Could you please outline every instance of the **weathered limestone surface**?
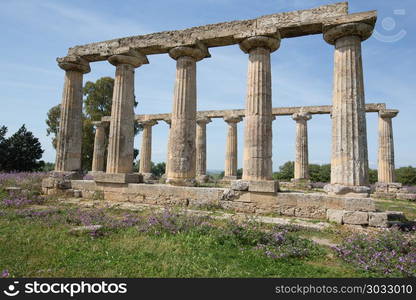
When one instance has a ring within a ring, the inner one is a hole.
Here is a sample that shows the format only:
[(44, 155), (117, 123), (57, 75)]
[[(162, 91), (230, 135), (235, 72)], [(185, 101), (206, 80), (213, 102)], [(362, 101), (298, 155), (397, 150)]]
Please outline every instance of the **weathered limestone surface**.
[(311, 115), (309, 113), (301, 112), (292, 115), (292, 119), (296, 121), (296, 149), (295, 153), (296, 153), (295, 159), (294, 170), (294, 180), (303, 180), (309, 178), (309, 173), (308, 150), (308, 140), (307, 121), (311, 119)]
[(164, 179), (168, 178), (167, 177), (167, 174), (169, 167), (168, 168), (169, 160), (169, 153), (170, 145), (169, 147), (170, 137), (171, 121), (170, 117), (167, 117), (162, 120), (169, 126), (168, 133), (168, 137), (167, 154), (165, 166), (165, 174), (161, 177)]
[(170, 50), (169, 55), (177, 61), (176, 68), (176, 79), (175, 84), (172, 115), (171, 116), (171, 126), (169, 138), (169, 165), (167, 183), (175, 185), (194, 185), (196, 172), (196, 147), (195, 143), (196, 127), (196, 62), (204, 58), (209, 56), (208, 49), (199, 43), (192, 47), (178, 47)]
[(196, 128), (196, 174), (198, 182), (205, 182), (209, 179), (206, 173), (207, 160), (206, 159), (206, 125), (211, 122), (211, 119), (204, 117), (205, 118), (200, 118), (196, 120), (197, 125)]
[(142, 138), (140, 162), (139, 170), (141, 174), (142, 174), (144, 179), (149, 179), (152, 177), (151, 170), (151, 163), (152, 141), (152, 126), (156, 125), (158, 121), (151, 120), (147, 120), (149, 121), (145, 121), (141, 122), (141, 123), (143, 127)]
[(55, 171), (63, 172), (72, 171), (81, 171), (82, 124), (82, 92), (83, 74), (89, 72), (90, 68), (88, 62), (82, 58), (69, 56), (65, 58), (57, 60), (59, 67), (65, 70), (65, 80), (61, 104), (60, 127), (58, 134), (56, 152)]
[(108, 124), (105, 122), (93, 122), (93, 125), (95, 125), (95, 133), (94, 146), (93, 155), (92, 168), (92, 172), (102, 172), (106, 169), (104, 169), (106, 145), (106, 128)]
[[(331, 185), (343, 185), (349, 187), (368, 186), (368, 158), (365, 107), (363, 73), (361, 51), (361, 42), (369, 37), (373, 30), (374, 24), (358, 23), (349, 23), (333, 27), (329, 26), (325, 28), (324, 35), (324, 39), (329, 43), (335, 45), (334, 64), (334, 71), (332, 121), (332, 146), (331, 169)], [(331, 193), (336, 193), (336, 189), (328, 189)], [(359, 189), (364, 191), (368, 195), (369, 189)], [(358, 189), (351, 189), (351, 192), (358, 192)]]
[(379, 112), (378, 128), (379, 134), (378, 141), (379, 145), (378, 150), (378, 183), (393, 183), (395, 180), (395, 174), (394, 151), (394, 146), (392, 124), (392, 119), (398, 114), (398, 110), (384, 110)]
[(141, 54), (135, 51), (131, 51), (128, 55), (117, 55), (109, 57), (109, 62), (116, 66), (115, 78), (113, 95), (110, 127), (107, 166), (107, 173), (131, 173), (133, 166), (134, 120), (134, 69), (148, 62), (147, 58)]
[(237, 180), (237, 170), (238, 166), (237, 159), (238, 159), (237, 152), (238, 141), (237, 134), (237, 123), (242, 121), (241, 117), (233, 115), (229, 115), (224, 117), (224, 121), (227, 123), (228, 127), (226, 146), (225, 163), (224, 176), (223, 180), (227, 181), (232, 180)]
[(368, 212), (375, 212), (375, 206), (372, 199), (351, 198), (336, 196), (331, 196), (321, 193), (280, 193), (276, 194), (261, 192), (252, 192), (240, 190), (235, 190), (223, 188), (211, 188), (189, 187), (155, 184), (150, 185), (146, 184), (117, 184), (105, 182), (95, 182), (91, 180), (73, 180), (71, 183), (73, 189), (80, 190), (84, 198), (94, 198), (97, 194), (102, 194), (105, 200), (127, 201), (150, 204), (169, 205), (203, 205), (212, 204), (219, 205), (224, 208), (233, 210), (237, 212), (266, 213), (277, 213), (281, 215), (314, 218), (326, 218), (327, 214), (327, 210), (339, 210), (347, 212), (363, 212), (368, 217)]
[[(311, 106), (289, 107), (282, 107), (272, 108), (272, 116), (290, 116), (303, 110), (306, 111), (312, 115), (315, 114), (330, 114), (333, 107), (329, 105), (327, 106)], [(198, 111), (197, 114), (197, 118), (209, 117), (210, 118), (223, 118), (228, 115), (233, 115), (241, 117), (245, 116), (245, 109), (237, 109), (235, 110), (220, 110)], [(171, 117), (169, 113), (164, 113), (160, 114), (156, 114), (136, 115), (135, 117), (138, 122), (148, 119), (159, 120), (163, 120)], [(365, 104), (366, 112), (378, 112), (381, 110), (387, 109), (385, 103), (368, 103), (370, 104)], [(110, 117), (106, 116), (102, 118), (102, 121), (109, 121)]]
[(337, 24), (341, 22), (350, 22), (370, 20), (375, 18), (375, 11), (348, 15), (348, 3), (342, 3), (332, 4), (310, 9), (267, 15), (255, 19), (239, 21), (226, 22), (195, 27), (183, 30), (167, 31), (151, 34), (134, 36), (78, 46), (69, 49), (68, 54), (82, 56), (91, 61), (105, 60), (108, 56), (119, 54), (130, 48), (139, 49), (142, 53), (147, 55), (152, 54), (167, 53), (170, 49), (180, 46), (189, 46), (194, 44), (196, 40), (203, 42), (208, 47), (213, 47), (230, 45), (238, 43), (246, 37), (257, 35), (265, 35), (274, 34), (279, 29), (282, 38), (286, 38), (291, 37), (322, 33), (322, 30), (324, 22)]
[(244, 139), (244, 156), (243, 179), (253, 181), (272, 180), (272, 105), (271, 98), (272, 94), (271, 83), (271, 72), (270, 53), (278, 49), (280, 45), (280, 38), (277, 34), (276, 37), (272, 37), (256, 36), (245, 39), (240, 43), (240, 47), (244, 52), (249, 54), (248, 72), (246, 105)]

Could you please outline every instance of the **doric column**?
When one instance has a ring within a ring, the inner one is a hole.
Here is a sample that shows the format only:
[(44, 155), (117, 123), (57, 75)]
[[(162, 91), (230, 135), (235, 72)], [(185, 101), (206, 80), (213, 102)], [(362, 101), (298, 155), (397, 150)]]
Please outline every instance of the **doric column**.
[(169, 51), (169, 55), (177, 61), (176, 66), (176, 77), (173, 101), (173, 108), (171, 118), (171, 127), (169, 141), (169, 164), (167, 183), (175, 185), (195, 185), (196, 166), (195, 162), (196, 156), (196, 146), (195, 142), (196, 128), (196, 62), (204, 58), (209, 56), (207, 48), (199, 43), (192, 47), (175, 47)]
[(169, 150), (170, 134), (171, 124), (171, 120), (170, 118), (168, 119), (164, 119), (163, 121), (167, 123), (169, 127), (168, 132), (168, 138), (167, 153), (165, 165), (165, 172), (162, 177), (166, 179), (167, 177), (168, 170), (169, 156)]
[(223, 181), (237, 180), (237, 171), (238, 165), (237, 158), (238, 160), (237, 151), (238, 142), (237, 135), (237, 123), (243, 120), (240, 116), (225, 116), (224, 119), (228, 126), (228, 130), (226, 144), (225, 167), (224, 172), (224, 176)]
[(292, 115), (292, 119), (296, 121), (296, 152), (294, 168), (294, 181), (301, 180), (305, 180), (309, 179), (308, 154), (308, 140), (307, 121), (311, 119), (311, 114), (303, 112), (299, 112)]
[(95, 133), (94, 146), (93, 155), (92, 168), (92, 172), (104, 172), (105, 155), (106, 135), (106, 129), (109, 123), (105, 122), (97, 121), (99, 122), (93, 122), (93, 125), (95, 125)]
[(326, 191), (332, 194), (341, 194), (358, 193), (362, 196), (367, 196), (369, 191), (368, 183), (368, 158), (366, 124), (364, 88), (361, 47), (361, 42), (367, 39), (372, 34), (373, 26), (362, 23), (350, 23), (324, 28), (324, 39), (329, 43), (335, 46), (334, 60), (332, 122), (332, 146), (331, 169), (331, 184), (326, 187)]
[(249, 54), (247, 90), (245, 117), (244, 148), (244, 158), (243, 179), (251, 181), (263, 181), (272, 179), (272, 98), (270, 53), (278, 49), (280, 45), (280, 37), (275, 38), (263, 36), (255, 36), (244, 39), (240, 44), (240, 47), (244, 52)]
[(59, 129), (57, 140), (56, 154), (55, 171), (62, 172), (81, 171), (82, 127), (83, 129), (82, 114), (82, 96), (83, 74), (90, 72), (89, 62), (80, 57), (67, 56), (67, 57), (57, 59), (59, 67), (65, 70), (65, 80), (61, 105), (61, 109)]
[(207, 166), (206, 157), (206, 124), (211, 122), (211, 118), (203, 117), (196, 120), (197, 125), (196, 128), (196, 177), (199, 182), (206, 182), (208, 178), (206, 171), (206, 164)]
[(378, 183), (394, 183), (395, 179), (394, 147), (393, 135), (392, 124), (392, 118), (396, 117), (398, 113), (398, 110), (384, 110), (380, 111), (379, 110), (378, 128), (379, 135), (378, 140)]
[(133, 169), (134, 149), (133, 150), (134, 136), (134, 69), (142, 65), (148, 63), (147, 58), (136, 51), (131, 50), (128, 54), (109, 56), (108, 61), (116, 67), (111, 116), (109, 138), (107, 166), (106, 173), (123, 173), (125, 174), (132, 173)]
[(142, 136), (142, 141), (140, 155), (140, 163), (139, 172), (143, 175), (144, 179), (152, 179), (151, 167), (151, 163), (152, 141), (152, 127), (158, 123), (156, 120), (147, 120), (141, 122), (143, 127)]

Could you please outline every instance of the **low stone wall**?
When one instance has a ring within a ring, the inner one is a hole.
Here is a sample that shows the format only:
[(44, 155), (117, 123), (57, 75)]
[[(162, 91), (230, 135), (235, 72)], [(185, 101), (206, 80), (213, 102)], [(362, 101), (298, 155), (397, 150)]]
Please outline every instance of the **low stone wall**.
[(376, 212), (374, 201), (370, 198), (357, 198), (334, 196), (330, 196), (324, 193), (312, 193), (290, 192), (268, 193), (241, 191), (225, 188), (180, 187), (162, 184), (128, 184), (98, 183), (91, 180), (71, 180), (71, 191), (75, 194), (85, 198), (102, 199), (113, 201), (122, 201), (147, 204), (162, 205), (197, 206), (215, 206), (239, 212), (261, 214), (272, 214), (319, 219), (327, 219), (336, 223), (362, 225), (380, 227), (387, 227), (391, 225), (393, 220), (398, 220), (397, 216), (403, 219), (403, 214), (398, 212)]

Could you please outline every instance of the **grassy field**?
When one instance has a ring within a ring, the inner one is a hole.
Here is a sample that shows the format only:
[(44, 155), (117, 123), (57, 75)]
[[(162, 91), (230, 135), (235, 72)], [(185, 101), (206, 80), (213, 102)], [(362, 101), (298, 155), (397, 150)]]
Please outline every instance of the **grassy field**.
[[(124, 228), (98, 238), (85, 234), (77, 235), (69, 234), (70, 224), (56, 224), (52, 226), (41, 221), (31, 220), (10, 216), (0, 219), (0, 269), (7, 269), (12, 276), (17, 277), (177, 277), (354, 277), (369, 276), (369, 274), (355, 270), (334, 256), (331, 250), (317, 245), (313, 253), (307, 257), (271, 259), (249, 245), (227, 242), (219, 243), (213, 234), (204, 234), (193, 230), (176, 234), (165, 233), (157, 235), (139, 232), (135, 227)], [(296, 236), (306, 232), (296, 232)]]

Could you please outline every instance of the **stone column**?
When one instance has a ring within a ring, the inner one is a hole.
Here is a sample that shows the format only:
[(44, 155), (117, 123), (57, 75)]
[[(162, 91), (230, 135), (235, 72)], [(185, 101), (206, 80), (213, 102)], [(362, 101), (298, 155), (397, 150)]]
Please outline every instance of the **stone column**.
[(236, 180), (237, 178), (238, 161), (237, 150), (238, 146), (237, 131), (237, 123), (243, 120), (240, 116), (225, 116), (224, 119), (228, 126), (228, 130), (226, 144), (225, 167), (224, 172), (224, 176), (223, 180), (226, 181)]
[(332, 111), (332, 146), (331, 169), (331, 184), (326, 186), (325, 190), (331, 194), (345, 195), (353, 193), (357, 196), (367, 197), (370, 190), (368, 179), (368, 158), (366, 124), (364, 88), (361, 47), (361, 42), (367, 39), (372, 34), (373, 26), (362, 23), (349, 23), (330, 27), (324, 27), (324, 38), (328, 43), (335, 45), (334, 62), (333, 102)]
[(311, 119), (311, 114), (303, 112), (299, 112), (292, 115), (292, 119), (296, 121), (296, 152), (294, 168), (294, 181), (305, 181), (309, 179), (309, 173), (308, 150), (308, 140), (307, 121)]
[(108, 125), (107, 122), (103, 122), (99, 121), (97, 122), (93, 122), (93, 125), (95, 125), (95, 131), (94, 148), (93, 152), (92, 171), (93, 174), (99, 172), (104, 172), (105, 157), (106, 143), (106, 129)]
[(75, 173), (82, 171), (81, 170), (82, 127), (83, 129), (82, 114), (82, 96), (83, 74), (90, 72), (89, 62), (79, 57), (68, 56), (57, 60), (59, 67), (65, 70), (65, 80), (61, 105), (61, 109), (59, 129), (57, 140), (55, 170), (56, 172)]
[(140, 163), (139, 170), (145, 180), (153, 179), (151, 171), (151, 163), (152, 141), (152, 127), (158, 123), (156, 120), (147, 120), (141, 122), (143, 127), (142, 136), (142, 141), (140, 153)]
[[(251, 181), (250, 185), (257, 185), (265, 187), (264, 191), (277, 191), (277, 184), (272, 179), (272, 103), (271, 72), (270, 53), (278, 49), (280, 45), (280, 38), (275, 38), (263, 36), (255, 36), (244, 39), (240, 44), (240, 47), (244, 52), (249, 54), (247, 90), (245, 117), (244, 148), (244, 157), (243, 180)], [(263, 188), (256, 189), (256, 191), (263, 191)], [(262, 181), (269, 181), (268, 183), (264, 182), (256, 183)]]
[(207, 166), (206, 157), (206, 124), (211, 122), (211, 118), (203, 117), (196, 120), (197, 125), (196, 128), (196, 178), (198, 182), (207, 182), (208, 178), (206, 171), (206, 164)]
[(398, 113), (398, 110), (384, 110), (380, 111), (379, 110), (378, 128), (379, 135), (378, 140), (378, 183), (390, 184), (395, 182), (395, 174), (394, 151), (394, 146), (392, 124), (392, 118), (396, 117)]
[(175, 185), (194, 185), (196, 173), (196, 145), (195, 141), (196, 129), (196, 62), (208, 56), (208, 49), (199, 43), (193, 47), (175, 47), (169, 51), (169, 55), (177, 61), (176, 66), (176, 77), (173, 101), (173, 108), (171, 118), (171, 127), (169, 141), (169, 164), (167, 183)]
[[(146, 56), (141, 54), (136, 51), (130, 50), (128, 54), (110, 56), (108, 59), (116, 68), (112, 106), (109, 139), (107, 166), (107, 173), (118, 174), (130, 174), (133, 170), (133, 165), (134, 153), (133, 154), (134, 133), (134, 69), (142, 65), (148, 63)], [(130, 181), (137, 181), (135, 177)], [(127, 178), (121, 175), (120, 177)]]
[(168, 136), (168, 137), (167, 154), (165, 166), (165, 172), (162, 178), (166, 179), (167, 177), (168, 168), (169, 158), (169, 149), (170, 135), (171, 123), (171, 119), (164, 119), (163, 121), (167, 123), (169, 127)]

